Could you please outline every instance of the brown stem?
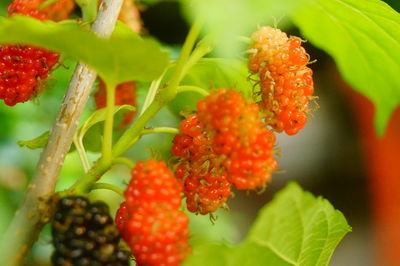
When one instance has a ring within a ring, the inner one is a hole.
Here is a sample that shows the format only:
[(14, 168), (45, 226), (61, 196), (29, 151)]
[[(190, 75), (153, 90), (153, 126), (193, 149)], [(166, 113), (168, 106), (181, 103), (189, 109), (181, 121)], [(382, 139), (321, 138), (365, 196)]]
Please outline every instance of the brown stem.
[[(50, 220), (52, 213), (52, 208), (51, 200), (54, 193), (54, 188), (66, 155), (69, 150), (81, 115), (90, 95), (92, 86), (98, 73), (81, 63), (77, 67), (74, 74), (56, 120), (51, 131), (47, 146), (43, 151), (35, 174), (32, 179), (22, 203), (19, 209), (16, 213), (11, 223), (0, 244), (0, 265), (14, 266), (21, 265), (22, 261), (37, 238), (43, 225)], [(103, 0), (97, 17), (92, 27), (93, 32), (100, 36), (105, 38), (110, 36), (114, 29), (116, 21), (122, 5), (123, 0)]]

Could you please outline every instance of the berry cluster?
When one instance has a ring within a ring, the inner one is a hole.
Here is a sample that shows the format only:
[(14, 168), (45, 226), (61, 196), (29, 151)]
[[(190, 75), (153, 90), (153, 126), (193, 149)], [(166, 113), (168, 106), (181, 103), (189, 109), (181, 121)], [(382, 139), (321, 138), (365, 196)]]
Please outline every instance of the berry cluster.
[(176, 171), (176, 176), (184, 182), (184, 190), (189, 211), (204, 214), (214, 211), (224, 203), (230, 195), (230, 185), (234, 184), (238, 189), (254, 189), (262, 187), (270, 180), (271, 174), (277, 167), (277, 162), (272, 156), (272, 152), (275, 142), (275, 135), (265, 127), (259, 116), (258, 105), (245, 99), (242, 94), (230, 89), (220, 89), (213, 92), (197, 104), (198, 113), (183, 120), (181, 124), (181, 134), (175, 136), (172, 151), (175, 156), (179, 157), (179, 162)]
[(18, 103), (27, 101), (38, 93), (42, 83), (48, 76), (52, 68), (58, 61), (59, 55), (46, 50), (30, 46), (10, 45), (0, 46), (0, 99), (3, 99), (7, 105), (12, 106)]
[(260, 119), (258, 105), (245, 99), (241, 93), (231, 89), (220, 89), (210, 94), (209, 96), (198, 102), (197, 106), (199, 119), (204, 123), (206, 131), (211, 133), (213, 140), (212, 146), (216, 154), (224, 157), (222, 164), (225, 168), (227, 172), (229, 180), (239, 189), (253, 189), (264, 186), (266, 182), (270, 180), (272, 171), (277, 168), (277, 162), (272, 156), (272, 152), (275, 142), (275, 137), (273, 133), (265, 127), (264, 123)]
[(101, 202), (91, 203), (84, 197), (73, 196), (60, 199), (58, 203), (57, 208), (52, 225), (52, 234), (55, 250), (51, 258), (53, 265), (65, 266), (66, 265), (112, 265), (129, 266), (129, 253), (118, 248), (118, 244), (120, 240), (120, 234), (118, 229), (113, 223), (113, 221), (109, 214), (109, 208), (105, 203)]
[(297, 37), (289, 37), (283, 32), (278, 29), (270, 27), (262, 27), (251, 36), (254, 43), (250, 46), (249, 69), (252, 73), (256, 73), (259, 75), (262, 98), (260, 105), (265, 114), (266, 123), (279, 132), (285, 131), (289, 135), (293, 135), (303, 128), (306, 122), (309, 100), (314, 91), (312, 75), (313, 73), (311, 69), (306, 66), (309, 64), (309, 57), (302, 45), (302, 40)]
[[(18, 103), (27, 101), (38, 94), (43, 81), (48, 77), (52, 69), (59, 59), (59, 54), (43, 49), (31, 46), (13, 45), (4, 45), (0, 47), (0, 97), (7, 105), (12, 106)], [(67, 18), (74, 7), (74, 1), (70, 0), (63, 0), (49, 6), (42, 10), (37, 10), (44, 0), (15, 0), (8, 6), (8, 12), (9, 16), (16, 14), (26, 15), (41, 20), (51, 19), (56, 20), (61, 20)]]
[[(136, 106), (136, 82), (126, 82), (118, 85), (115, 89), (115, 105), (129, 105)], [(96, 109), (100, 109), (106, 107), (106, 95), (107, 95), (105, 83), (101, 79), (100, 81), (98, 90), (96, 93), (94, 99), (95, 99)], [(135, 115), (135, 111), (126, 114), (121, 122), (120, 127), (122, 129), (132, 121)]]
[(175, 135), (172, 151), (173, 155), (180, 157), (180, 162), (175, 172), (177, 178), (183, 182), (187, 206), (189, 211), (197, 213), (206, 214), (215, 211), (226, 202), (231, 193), (230, 184), (225, 173), (220, 168), (220, 160), (213, 150), (211, 137), (206, 131), (202, 131), (204, 126), (199, 122), (197, 115), (192, 115), (182, 121), (180, 129), (183, 134)]
[(132, 178), (125, 192), (126, 201), (122, 203), (117, 212), (116, 219), (116, 223), (122, 234), (123, 239), (128, 243), (136, 259), (137, 265), (178, 265), (190, 250), (188, 243), (189, 236), (188, 225), (188, 217), (182, 212), (178, 210), (181, 203), (181, 199), (180, 195), (182, 188), (180, 184), (166, 167), (165, 162), (159, 162), (154, 160), (150, 160), (145, 162), (139, 161), (132, 171)]

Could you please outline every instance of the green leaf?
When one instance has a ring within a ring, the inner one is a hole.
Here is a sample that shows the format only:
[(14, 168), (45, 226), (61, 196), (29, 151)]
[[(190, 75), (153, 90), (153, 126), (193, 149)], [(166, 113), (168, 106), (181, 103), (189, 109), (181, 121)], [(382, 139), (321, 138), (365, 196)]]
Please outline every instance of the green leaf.
[(297, 184), (291, 183), (277, 194), (274, 199), (261, 210), (247, 237), (240, 245), (233, 247), (220, 243), (200, 241), (194, 241), (193, 254), (186, 260), (184, 265), (206, 265), (257, 266), (268, 265), (279, 266), (311, 266), (327, 266), (335, 248), (346, 233), (351, 230), (342, 213), (334, 209), (328, 201), (319, 197), (317, 198), (308, 192), (303, 191)]
[(48, 139), (49, 135), (49, 131), (46, 131), (41, 135), (34, 139), (30, 140), (21, 140), (16, 143), (21, 147), (26, 147), (32, 150), (37, 149), (44, 148), (47, 144)]
[[(206, 58), (200, 60), (197, 64), (192, 67), (182, 81), (180, 85), (191, 85), (200, 87), (207, 90), (214, 88), (233, 88), (244, 93), (248, 97), (250, 97), (253, 86), (248, 80), (248, 76), (249, 76), (246, 63), (242, 60), (215, 58), (214, 59)], [(178, 115), (182, 110), (187, 111), (195, 110), (197, 101), (204, 97), (199, 94), (192, 92), (183, 92), (174, 100), (169, 105), (169, 107), (174, 114)], [(173, 67), (172, 69), (169, 71), (173, 71)]]
[(2, 16), (6, 16), (7, 14), (7, 6), (8, 6), (10, 1), (6, 0), (8, 1), (0, 1), (0, 15)]
[(382, 135), (391, 113), (400, 102), (400, 81), (399, 77), (400, 69), (400, 14), (395, 11), (382, 1), (374, 0), (361, 1), (357, 0), (300, 0), (298, 10), (292, 14), (294, 21), (301, 30), (305, 37), (318, 47), (328, 52), (335, 60), (344, 78), (353, 88), (362, 93), (374, 102), (377, 108), (375, 123), (378, 133)]
[(230, 265), (229, 259), (233, 254), (234, 249), (230, 248), (224, 244), (213, 242), (206, 242), (204, 241), (198, 245), (194, 245), (192, 254), (184, 261), (183, 266), (205, 266), (203, 265), (212, 266), (219, 266)]
[(277, 194), (273, 201), (267, 205), (261, 210), (257, 219), (250, 231), (247, 238), (239, 248), (235, 261), (237, 265), (276, 265), (327, 265), (335, 248), (344, 235), (351, 230), (341, 212), (335, 210), (327, 200), (320, 198), (315, 198), (312, 194), (305, 192), (295, 183), (291, 183), (285, 188)]
[[(106, 117), (106, 107), (101, 109), (97, 110), (89, 117), (78, 131), (76, 137), (77, 141), (76, 145), (77, 145), (79, 149), (84, 150), (84, 146), (85, 147), (94, 152), (100, 151), (101, 143), (101, 139), (103, 131), (102, 132), (102, 127), (98, 126), (99, 123), (105, 121)], [(124, 110), (131, 111), (135, 111), (136, 107), (129, 105), (123, 105), (119, 106), (114, 106), (114, 114)]]
[(9, 43), (19, 43), (39, 46), (63, 53), (67, 56), (78, 61), (84, 62), (97, 71), (102, 78), (109, 84), (116, 84), (132, 80), (145, 81), (149, 81), (154, 79), (160, 75), (168, 63), (168, 54), (162, 51), (159, 45), (153, 40), (139, 38), (133, 31), (127, 32), (126, 29), (121, 31), (117, 30), (117, 34), (110, 39), (101, 39), (91, 32), (78, 24), (70, 21), (57, 23), (50, 21), (39, 21), (32, 18), (20, 16), (14, 16), (11, 18), (0, 18), (0, 43), (4, 44)]

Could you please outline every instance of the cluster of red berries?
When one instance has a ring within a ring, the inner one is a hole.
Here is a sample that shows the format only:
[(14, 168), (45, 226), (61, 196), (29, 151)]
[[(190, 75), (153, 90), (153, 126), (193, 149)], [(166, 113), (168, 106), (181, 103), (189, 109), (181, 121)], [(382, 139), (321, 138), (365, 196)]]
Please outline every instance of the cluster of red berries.
[(122, 233), (122, 237), (130, 247), (138, 265), (178, 265), (190, 250), (188, 243), (189, 236), (188, 225), (188, 217), (182, 212), (178, 210), (181, 204), (181, 197), (182, 187), (179, 182), (167, 168), (165, 162), (160, 162), (153, 160), (149, 160), (145, 162), (139, 160), (132, 171), (132, 178), (124, 194), (126, 201), (122, 203), (116, 214), (116, 224)]
[(59, 61), (59, 55), (46, 50), (30, 46), (8, 45), (0, 46), (0, 99), (3, 99), (7, 105), (12, 106), (18, 103), (27, 101), (36, 95), (39, 91), (42, 81), (47, 78), (52, 68)]
[[(31, 46), (15, 45), (2, 45), (0, 48), (0, 97), (7, 105), (12, 106), (18, 103), (27, 101), (38, 94), (43, 81), (48, 77), (52, 69), (59, 59), (59, 54), (43, 49)], [(42, 10), (37, 9), (45, 0), (15, 0), (8, 6), (8, 12), (9, 16), (17, 14), (33, 17), (40, 20), (52, 19), (57, 21), (67, 18), (74, 8), (74, 0), (63, 0), (53, 4)]]
[(211, 137), (207, 132), (203, 131), (204, 126), (199, 120), (197, 115), (192, 115), (183, 120), (180, 128), (181, 134), (175, 136), (172, 151), (173, 155), (180, 157), (180, 161), (178, 166), (175, 171), (176, 176), (183, 183), (186, 200), (186, 204), (189, 211), (204, 214), (210, 213), (215, 211), (226, 202), (231, 193), (230, 184), (226, 175), (220, 167), (220, 160), (213, 150)]
[(259, 116), (259, 110), (257, 104), (247, 100), (238, 92), (231, 89), (220, 89), (213, 92), (197, 104), (198, 113), (183, 120), (181, 124), (181, 134), (175, 136), (172, 151), (174, 155), (180, 157), (176, 172), (177, 177), (183, 181), (185, 194), (189, 211), (205, 214), (214, 211), (226, 201), (230, 194), (230, 184), (235, 185), (239, 189), (254, 189), (263, 187), (271, 179), (271, 174), (277, 167), (277, 162), (272, 156), (272, 152), (275, 142), (275, 136), (264, 124)]
[(254, 43), (250, 46), (249, 69), (252, 73), (256, 73), (259, 75), (262, 98), (260, 105), (265, 114), (266, 123), (278, 132), (284, 131), (289, 135), (293, 135), (303, 128), (306, 122), (309, 100), (314, 91), (312, 75), (313, 73), (311, 69), (306, 66), (309, 64), (309, 56), (301, 45), (303, 41), (297, 37), (289, 37), (283, 32), (278, 29), (270, 27), (262, 27), (251, 36)]
[[(126, 82), (118, 85), (115, 89), (115, 105), (129, 105), (136, 106), (136, 82)], [(96, 109), (100, 109), (106, 107), (106, 95), (107, 95), (105, 83), (101, 79), (100, 81), (98, 90), (96, 93), (94, 99), (95, 99)], [(132, 121), (134, 117), (136, 112), (132, 111), (124, 115), (123, 119), (119, 127), (122, 129)]]

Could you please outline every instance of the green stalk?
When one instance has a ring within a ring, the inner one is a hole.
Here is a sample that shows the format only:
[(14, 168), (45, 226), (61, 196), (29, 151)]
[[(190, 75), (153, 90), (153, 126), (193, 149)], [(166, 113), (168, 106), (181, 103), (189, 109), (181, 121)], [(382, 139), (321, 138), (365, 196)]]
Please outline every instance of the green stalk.
[(86, 174), (90, 169), (90, 164), (85, 150), (83, 145), (81, 141), (77, 139), (77, 135), (76, 133), (73, 139), (73, 142), (77, 151), (82, 164), (85, 172)]
[(104, 128), (102, 152), (102, 160), (103, 160), (107, 163), (111, 163), (112, 157), (112, 141), (113, 135), (114, 115), (115, 93), (115, 85), (113, 84), (106, 84), (107, 94), (106, 117), (105, 123), (104, 124)]
[(184, 85), (186, 86), (179, 86), (177, 89), (178, 93), (185, 92), (191, 91), (189, 92), (195, 92), (201, 94), (203, 96), (208, 96), (210, 93), (206, 90), (200, 87), (194, 86), (188, 86)]
[(125, 165), (129, 168), (131, 169), (135, 167), (135, 162), (134, 162), (129, 159), (124, 157), (118, 157), (113, 160), (113, 165), (120, 164)]
[(103, 160), (99, 159), (94, 165), (90, 171), (83, 177), (78, 180), (72, 187), (65, 191), (60, 193), (60, 195), (77, 194), (85, 194), (90, 192), (93, 186), (101, 176), (105, 174), (110, 168), (112, 166), (111, 163), (106, 163)]
[(150, 120), (165, 104), (174, 99), (177, 93), (177, 88), (183, 76), (183, 72), (185, 64), (188, 59), (200, 32), (202, 23), (198, 19), (193, 25), (186, 39), (182, 49), (181, 54), (178, 60), (172, 77), (168, 86), (157, 94), (154, 100), (146, 110), (139, 118), (121, 137), (115, 145), (112, 152), (114, 157), (117, 157), (124, 153), (129, 147), (128, 145), (132, 139), (138, 138), (144, 128)]
[(175, 134), (179, 134), (179, 130), (178, 128), (166, 127), (154, 127), (152, 128), (146, 128), (142, 131), (142, 135), (156, 133), (164, 133)]
[(118, 194), (122, 197), (124, 197), (124, 193), (122, 189), (118, 187), (108, 183), (96, 183), (92, 186), (92, 190), (94, 190), (103, 189), (112, 191)]

